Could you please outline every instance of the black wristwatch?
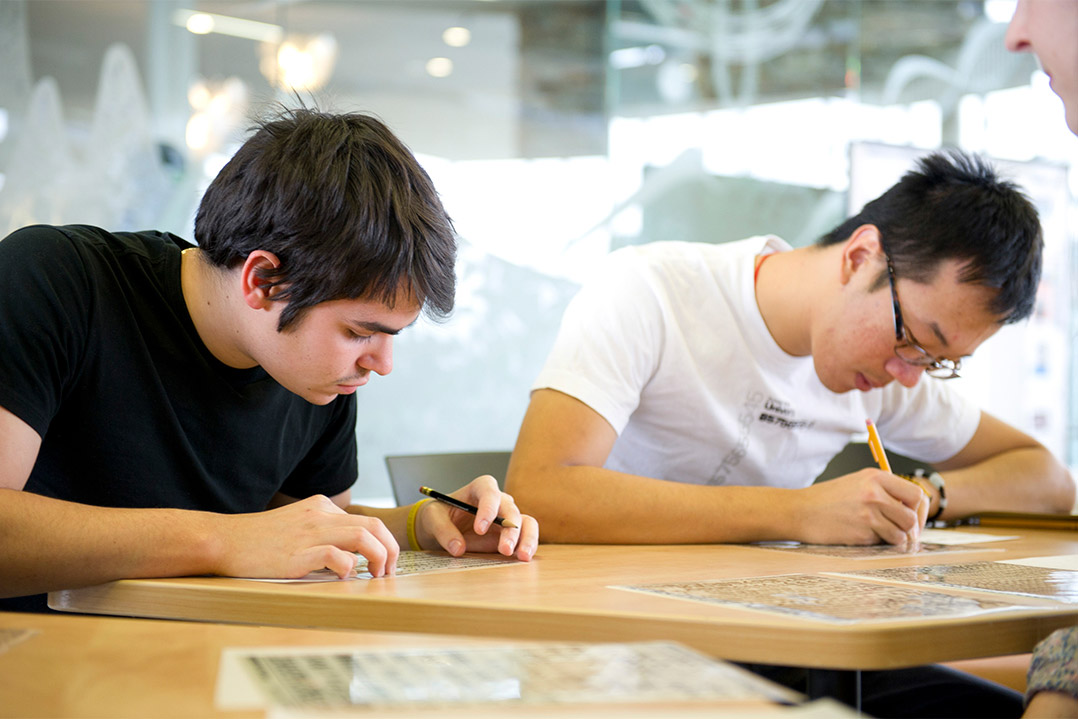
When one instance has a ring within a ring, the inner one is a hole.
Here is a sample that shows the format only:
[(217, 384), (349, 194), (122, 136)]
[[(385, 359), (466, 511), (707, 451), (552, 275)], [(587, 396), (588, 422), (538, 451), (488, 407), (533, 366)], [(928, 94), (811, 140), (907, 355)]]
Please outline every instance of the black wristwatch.
[(947, 506), (947, 500), (945, 492), (945, 483), (941, 475), (936, 470), (926, 474), (926, 469), (919, 468), (915, 470), (913, 477), (926, 480), (939, 492), (939, 500), (937, 510), (927, 521), (934, 521), (939, 517)]

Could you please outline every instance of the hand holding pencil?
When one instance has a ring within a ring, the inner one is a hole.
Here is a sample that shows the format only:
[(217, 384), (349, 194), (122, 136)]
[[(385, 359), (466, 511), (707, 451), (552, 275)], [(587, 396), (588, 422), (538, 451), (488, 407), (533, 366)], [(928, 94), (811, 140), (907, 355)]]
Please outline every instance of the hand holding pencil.
[[(888, 459), (877, 430), (871, 419), (866, 419), (866, 424), (868, 431), (868, 444), (873, 457), (880, 469), (893, 474)], [(894, 475), (916, 484), (927, 497), (931, 500), (931, 495), (928, 491), (921, 483), (910, 477), (903, 475)]]
[[(921, 484), (912, 478), (899, 475), (893, 475), (911, 482), (919, 487), (923, 495), (923, 499), (918, 504), (916, 508), (918, 519), (916, 527), (907, 533), (907, 547), (913, 552), (917, 548), (920, 530), (924, 527), (931, 496)], [(878, 432), (871, 419), (865, 419), (868, 432), (868, 445), (874, 459), (881, 470), (893, 474), (891, 467)], [(923, 500), (928, 498), (928, 502)]]
[(520, 513), (512, 498), (501, 491), (493, 477), (484, 474), (450, 495), (425, 487), (420, 490), (430, 498), (412, 506), (409, 513), (407, 537), (412, 549), (440, 546), (454, 556), (459, 556), (467, 552), (495, 552), (527, 561), (534, 555), (538, 544), (538, 525), (534, 518)]
[[(478, 515), (479, 511), (478, 507), (467, 503), (457, 499), (426, 486), (421, 486), (419, 491), (423, 494), (448, 505), (467, 512), (473, 515)], [(519, 528), (516, 524), (507, 520), (502, 517), (495, 517), (494, 524), (508, 528)]]

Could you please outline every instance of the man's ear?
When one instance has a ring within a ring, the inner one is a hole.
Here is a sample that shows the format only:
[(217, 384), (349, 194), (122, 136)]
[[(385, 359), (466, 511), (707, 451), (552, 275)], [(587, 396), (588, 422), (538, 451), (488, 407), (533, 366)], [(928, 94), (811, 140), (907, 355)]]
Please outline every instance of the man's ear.
[(842, 253), (842, 265), (841, 276), (843, 284), (847, 284), (858, 270), (875, 267), (877, 263), (886, 263), (880, 232), (876, 226), (869, 224), (865, 224), (858, 227), (843, 244)]
[(280, 267), (280, 259), (273, 253), (262, 250), (255, 250), (248, 255), (241, 268), (240, 275), (241, 291), (245, 302), (251, 309), (269, 309), (273, 295), (279, 290), (278, 286), (273, 285), (263, 276), (264, 272)]

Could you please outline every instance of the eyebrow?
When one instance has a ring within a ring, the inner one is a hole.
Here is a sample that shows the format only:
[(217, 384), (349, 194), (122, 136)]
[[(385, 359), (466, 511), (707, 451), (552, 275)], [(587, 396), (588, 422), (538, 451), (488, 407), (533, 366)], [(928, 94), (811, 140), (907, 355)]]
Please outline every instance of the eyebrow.
[(945, 348), (950, 346), (939, 326), (935, 321), (927, 323), (940, 342)]
[(355, 328), (375, 333), (381, 333), (393, 336), (398, 335), (402, 330), (415, 324), (415, 319), (403, 328), (394, 328), (378, 322), (370, 321), (346, 320), (347, 324)]
[[(924, 323), (929, 327), (945, 349), (949, 348), (950, 346), (938, 323), (935, 320)], [(917, 342), (916, 338), (912, 335), (907, 323), (905, 326), (905, 330), (914, 341)], [(965, 354), (958, 357), (959, 361), (972, 356), (971, 354)], [(932, 355), (935, 360), (936, 356)]]
[[(937, 322), (933, 321), (925, 323), (932, 331), (938, 339), (945, 350), (950, 346)], [(916, 344), (920, 345), (918, 341), (909, 328), (908, 323), (905, 326), (905, 331), (910, 339)], [(933, 355), (928, 355), (934, 359), (937, 359), (937, 356)], [(971, 355), (964, 355), (961, 357), (967, 357)], [(926, 352), (923, 347), (922, 345), (922, 350)]]

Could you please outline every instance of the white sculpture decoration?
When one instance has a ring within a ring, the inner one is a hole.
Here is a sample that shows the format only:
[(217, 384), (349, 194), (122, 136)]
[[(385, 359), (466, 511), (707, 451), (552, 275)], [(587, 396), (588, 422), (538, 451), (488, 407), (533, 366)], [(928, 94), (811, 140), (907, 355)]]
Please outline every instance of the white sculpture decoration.
[(149, 114), (135, 59), (127, 46), (116, 43), (105, 52), (91, 124), (84, 134), (66, 122), (57, 83), (51, 78), (44, 78), (34, 85), (23, 117), (13, 119), (10, 158), (2, 169), (5, 181), (0, 191), (0, 237), (24, 225), (37, 223), (66, 224), (70, 223), (93, 224), (115, 230), (152, 229), (169, 196), (173, 185), (163, 165), (157, 145), (151, 135)]

